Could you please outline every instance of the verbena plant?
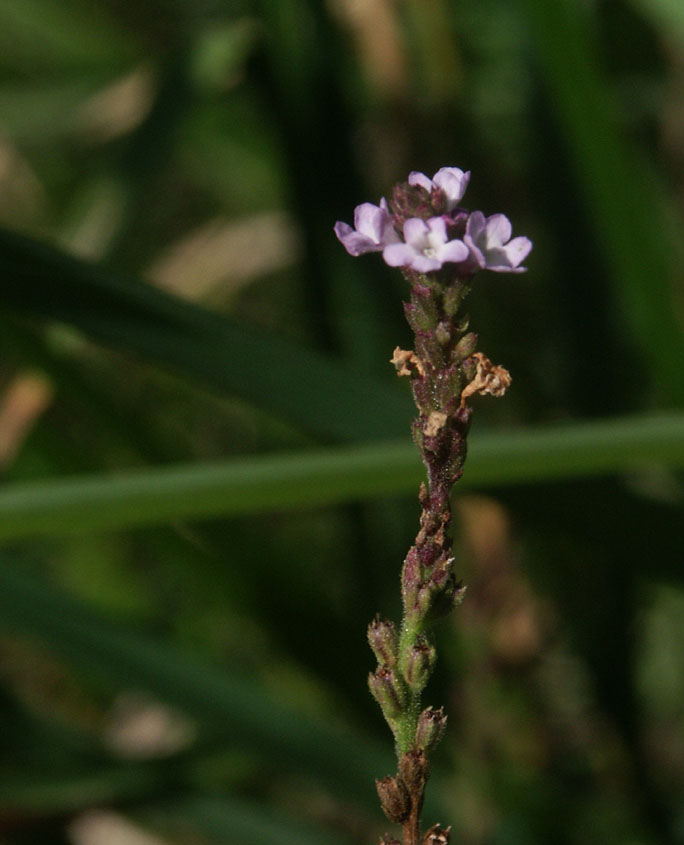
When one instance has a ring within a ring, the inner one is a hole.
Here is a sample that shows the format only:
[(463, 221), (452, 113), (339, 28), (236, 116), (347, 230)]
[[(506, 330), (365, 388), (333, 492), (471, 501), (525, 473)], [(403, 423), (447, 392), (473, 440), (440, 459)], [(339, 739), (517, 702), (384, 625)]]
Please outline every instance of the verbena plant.
[[(392, 360), (399, 376), (409, 377), (418, 414), (412, 425), (413, 437), (428, 476), (420, 488), (420, 530), (404, 562), (401, 578), (403, 617), (399, 631), (393, 622), (377, 616), (368, 628), (368, 640), (379, 665), (369, 677), (369, 687), (393, 733), (398, 763), (398, 774), (376, 781), (381, 804), (389, 820), (402, 825), (404, 845), (448, 843), (450, 829), (435, 824), (422, 834), (420, 817), (429, 770), (429, 755), (442, 737), (447, 719), (443, 708), (423, 707), (422, 694), (435, 665), (436, 651), (428, 633), (432, 624), (461, 602), (465, 591), (454, 569), (451, 532), (451, 491), (463, 472), (472, 410), (467, 400), (476, 393), (502, 396), (512, 381), (507, 370), (494, 364), (477, 349), (477, 335), (471, 331), (464, 304), (476, 274), (483, 269), (513, 273), (524, 272), (523, 262), (533, 246), (527, 237), (512, 238), (512, 225), (503, 213), (487, 217), (480, 211), (469, 212), (460, 205), (471, 174), (454, 167), (443, 167), (431, 179), (416, 171), (394, 188), (391, 205), (383, 198), (378, 207), (366, 202), (355, 209), (354, 228), (340, 221), (335, 226), (336, 235), (352, 256), (381, 251), (386, 264), (400, 268), (410, 286), (410, 300), (405, 306), (406, 317), (415, 335), (415, 350), (395, 349)], [(394, 845), (398, 840), (386, 835), (382, 845)]]

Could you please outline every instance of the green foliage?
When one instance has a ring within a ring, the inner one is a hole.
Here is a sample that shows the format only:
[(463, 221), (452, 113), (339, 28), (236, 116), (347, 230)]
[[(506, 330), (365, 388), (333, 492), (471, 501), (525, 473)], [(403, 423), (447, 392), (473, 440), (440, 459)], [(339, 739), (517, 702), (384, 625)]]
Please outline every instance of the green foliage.
[(372, 780), (390, 771), (392, 751), (364, 681), (373, 661), (364, 634), (376, 611), (395, 616), (399, 567), (415, 533), (420, 465), (409, 435), (411, 400), (387, 360), (406, 341), (401, 280), (374, 256), (353, 262), (334, 239), (331, 226), (364, 200), (375, 201), (410, 170), (453, 165), (473, 170), (468, 202), (489, 212), (503, 210), (536, 244), (524, 277), (479, 276), (469, 304), (481, 349), (513, 371), (514, 387), (501, 403), (477, 400), (466, 468), (456, 503), (461, 525), (453, 553), (469, 589), (452, 625), (441, 629), (434, 700), (451, 702), (425, 812), (453, 824), (459, 842), (681, 842), (684, 757), (681, 674), (684, 423), (680, 144), (682, 11), (664, 0), (472, 2), (409, 0), (360, 4), (300, 0), (251, 2), (0, 0), (0, 462), (6, 477), (0, 496), (0, 716), (0, 837), (4, 843), (78, 841), (77, 822), (104, 805), (169, 842), (371, 843), (384, 831)]

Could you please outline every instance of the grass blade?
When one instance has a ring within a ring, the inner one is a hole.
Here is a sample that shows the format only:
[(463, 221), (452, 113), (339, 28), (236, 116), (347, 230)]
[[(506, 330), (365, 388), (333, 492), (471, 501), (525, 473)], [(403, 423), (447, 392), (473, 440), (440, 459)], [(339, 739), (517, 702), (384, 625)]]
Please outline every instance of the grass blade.
[(367, 802), (372, 798), (372, 788), (366, 783), (369, 775), (391, 769), (391, 755), (382, 751), (366, 738), (353, 735), (350, 731), (302, 715), (292, 706), (256, 683), (236, 677), (177, 651), (164, 643), (138, 635), (63, 595), (40, 578), (21, 572), (18, 567), (3, 561), (0, 565), (0, 627), (15, 634), (19, 632), (39, 638), (81, 672), (97, 678), (114, 690), (129, 686), (147, 691), (181, 709), (212, 733), (219, 735), (234, 748), (260, 754), (272, 765), (314, 778), (343, 795)]
[(412, 409), (408, 391), (397, 384), (375, 380), (341, 362), (258, 330), (234, 322), (165, 293), (145, 283), (116, 276), (96, 266), (71, 257), (50, 246), (0, 230), (0, 302), (28, 313), (74, 325), (95, 341), (145, 357), (163, 366), (175, 368), (223, 391), (246, 400), (303, 430), (325, 439), (352, 440), (379, 439), (405, 432)]
[[(322, 505), (414, 491), (424, 474), (412, 444), (406, 440), (237, 459), (207, 464), (193, 464), (131, 472), (117, 476), (72, 478), (38, 483), (17, 482), (0, 491), (0, 539), (13, 540), (36, 535), (59, 535), (164, 523), (169, 521), (253, 513), (267, 510)], [(527, 483), (614, 474), (654, 465), (684, 468), (684, 413), (666, 415), (629, 417), (611, 420), (548, 426), (514, 432), (474, 435), (460, 489)]]
[(677, 264), (676, 251), (666, 234), (670, 229), (665, 221), (665, 198), (647, 177), (645, 167), (626, 138), (621, 136), (616, 112), (601, 74), (596, 49), (589, 36), (588, 10), (573, 0), (524, 0), (536, 51), (541, 65), (550, 103), (554, 110), (575, 166), (576, 176), (613, 280), (613, 298), (650, 366), (652, 376), (663, 395), (681, 404), (684, 394), (680, 363), (684, 354), (684, 336), (677, 320), (673, 282)]

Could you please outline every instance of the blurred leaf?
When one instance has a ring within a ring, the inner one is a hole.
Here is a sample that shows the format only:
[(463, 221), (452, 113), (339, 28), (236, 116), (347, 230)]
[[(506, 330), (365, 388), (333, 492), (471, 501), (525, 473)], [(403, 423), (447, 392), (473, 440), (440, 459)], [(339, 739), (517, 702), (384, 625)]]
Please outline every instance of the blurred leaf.
[[(159, 789), (161, 777), (158, 766), (118, 763), (103, 765), (91, 759), (81, 764), (81, 772), (63, 770), (59, 760), (46, 760), (44, 768), (37, 772), (25, 766), (11, 775), (0, 778), (0, 813), (18, 813), (47, 814), (68, 813), (85, 809), (90, 806), (144, 799), (148, 795), (154, 795)], [(52, 750), (52, 746), (47, 745), (46, 751)]]
[(272, 808), (230, 798), (214, 798), (207, 796), (181, 796), (172, 803), (162, 803), (156, 808), (145, 810), (143, 816), (167, 828), (173, 823), (174, 829), (193, 828), (213, 841), (233, 845), (252, 845), (257, 842), (261, 845), (341, 845), (352, 842), (348, 837), (316, 831), (309, 826), (295, 822)]
[[(113, 476), (14, 484), (0, 492), (0, 539), (14, 539), (39, 534), (68, 534), (210, 516), (222, 516), (336, 503), (415, 490), (423, 475), (413, 444), (404, 441), (236, 459), (230, 461), (159, 468)], [(472, 437), (469, 457), (460, 489), (613, 474), (656, 465), (677, 468), (684, 467), (684, 413), (553, 426)]]
[[(315, 830), (312, 826), (296, 822), (266, 804), (261, 805), (234, 797), (197, 796), (174, 780), (175, 763), (172, 759), (161, 764), (157, 762), (149, 764), (123, 763), (104, 765), (91, 761), (81, 775), (66, 772), (52, 773), (34, 771), (0, 779), (0, 813), (9, 814), (55, 815), (83, 811), (95, 806), (123, 806), (135, 802), (136, 816), (162, 829), (174, 825), (176, 829), (198, 832), (214, 841), (239, 845), (250, 845), (255, 841), (277, 845), (339, 845), (350, 840), (333, 834)], [(170, 797), (159, 800), (160, 790)]]
[(82, 71), (91, 70), (96, 66), (120, 64), (132, 54), (130, 38), (115, 26), (115, 20), (108, 16), (102, 5), (67, 2), (63, 0), (0, 0), (0, 44), (3, 64), (15, 63), (23, 71), (28, 64), (33, 71), (60, 66), (78, 67)]
[(649, 18), (660, 32), (670, 38), (674, 33), (684, 44), (684, 5), (678, 0), (629, 0), (630, 4)]
[(373, 796), (368, 777), (391, 769), (391, 756), (367, 739), (332, 724), (326, 724), (305, 715), (257, 683), (238, 678), (177, 651), (163, 643), (137, 635), (79, 604), (52, 588), (43, 580), (19, 571), (18, 565), (1, 562), (0, 567), (0, 624), (5, 630), (37, 637), (81, 672), (98, 679), (112, 690), (128, 687), (142, 689), (176, 706), (201, 723), (205, 731), (220, 737), (234, 748), (260, 754), (271, 765), (312, 778), (334, 790), (335, 794), (368, 802)]
[(0, 111), (3, 129), (19, 142), (35, 144), (38, 137), (40, 144), (47, 148), (49, 144), (62, 139), (78, 128), (82, 118), (78, 108), (86, 98), (96, 92), (110, 77), (92, 73), (87, 76), (75, 75), (28, 82), (4, 82), (0, 88)]
[(555, 111), (569, 149), (586, 202), (586, 213), (591, 217), (613, 279), (613, 299), (650, 364), (650, 373), (661, 394), (680, 403), (684, 400), (684, 382), (681, 378), (681, 361), (684, 356), (684, 337), (674, 306), (673, 277), (677, 263), (674, 246), (667, 238), (668, 227), (665, 223), (666, 196), (647, 175), (645, 165), (635, 153), (627, 139), (621, 136), (615, 107), (599, 68), (596, 48), (589, 35), (589, 9), (573, 0), (558, 0), (551, 4), (543, 0), (524, 0), (550, 103)]
[(378, 439), (405, 431), (411, 412), (408, 391), (402, 391), (399, 385), (374, 380), (340, 362), (261, 331), (241, 325), (169, 295), (149, 285), (116, 276), (100, 268), (68, 256), (51, 247), (6, 231), (0, 231), (0, 301), (30, 313), (72, 324), (97, 341), (147, 357), (159, 364), (175, 367), (214, 386), (245, 399), (308, 432), (327, 438), (347, 440)]

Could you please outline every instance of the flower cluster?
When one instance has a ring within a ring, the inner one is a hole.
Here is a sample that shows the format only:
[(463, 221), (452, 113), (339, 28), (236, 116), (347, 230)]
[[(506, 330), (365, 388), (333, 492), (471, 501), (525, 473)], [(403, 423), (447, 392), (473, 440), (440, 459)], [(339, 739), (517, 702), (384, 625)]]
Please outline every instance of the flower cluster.
[(462, 276), (471, 275), (481, 269), (518, 273), (526, 269), (522, 264), (533, 246), (527, 237), (512, 238), (512, 225), (505, 215), (497, 213), (487, 218), (481, 211), (469, 212), (459, 205), (465, 193), (471, 174), (454, 167), (443, 167), (430, 179), (421, 172), (411, 172), (407, 184), (396, 186), (392, 213), (385, 198), (377, 206), (365, 202), (355, 209), (354, 228), (343, 222), (335, 224), (335, 233), (350, 255), (356, 256), (371, 252), (382, 252), (385, 261), (389, 266), (406, 268), (421, 274), (439, 271), (445, 264), (453, 264), (455, 273)]

